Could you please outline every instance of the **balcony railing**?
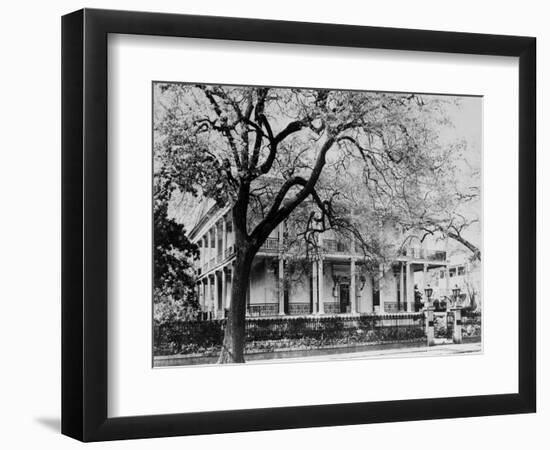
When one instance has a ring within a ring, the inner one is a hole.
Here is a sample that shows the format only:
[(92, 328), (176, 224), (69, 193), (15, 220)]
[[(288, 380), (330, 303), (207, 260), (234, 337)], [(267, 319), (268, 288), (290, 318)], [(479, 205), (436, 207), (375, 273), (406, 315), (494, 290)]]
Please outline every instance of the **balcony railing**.
[(228, 258), (234, 255), (235, 253), (235, 249), (234, 245), (230, 245), (225, 251), (224, 253), (224, 257), (227, 258)]
[(350, 252), (350, 246), (346, 243), (342, 242), (332, 239), (325, 239), (322, 243), (323, 250), (327, 253), (334, 254), (344, 254)]
[(279, 242), (278, 238), (267, 238), (263, 245), (261, 246), (260, 250), (262, 251), (275, 252), (279, 250)]
[(412, 248), (405, 248), (400, 251), (400, 255), (419, 260), (444, 261), (446, 261), (446, 251), (428, 249), (418, 248)]

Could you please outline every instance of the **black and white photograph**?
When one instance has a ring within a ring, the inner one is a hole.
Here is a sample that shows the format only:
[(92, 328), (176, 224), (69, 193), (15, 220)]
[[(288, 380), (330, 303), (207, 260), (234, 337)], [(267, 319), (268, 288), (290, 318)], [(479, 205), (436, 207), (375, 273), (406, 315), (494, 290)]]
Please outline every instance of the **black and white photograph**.
[(154, 367), (218, 364), (321, 361), (351, 359), (458, 355), (482, 352), (483, 297), (482, 192), (483, 96), (239, 85), (171, 81), (152, 82), (153, 238), (152, 346)]
[(465, 0), (453, 8), (434, 0), (371, 2), (278, 0), (275, 4), (248, 0), (193, 2), (131, 0), (30, 2), (6, 2), (2, 25), (3, 84), (2, 261), (2, 360), (0, 449), (73, 450), (88, 442), (95, 448), (135, 449), (266, 450), (296, 449), (333, 450), (346, 446), (403, 450), (541, 449), (550, 417), (550, 390), (543, 387), (550, 374), (550, 327), (543, 324), (550, 311), (545, 273), (550, 272), (550, 207), (549, 151), (541, 151), (550, 141), (550, 127), (541, 126), (541, 112), (550, 111), (550, 29), (544, 3), (531, 0), (506, 4)]

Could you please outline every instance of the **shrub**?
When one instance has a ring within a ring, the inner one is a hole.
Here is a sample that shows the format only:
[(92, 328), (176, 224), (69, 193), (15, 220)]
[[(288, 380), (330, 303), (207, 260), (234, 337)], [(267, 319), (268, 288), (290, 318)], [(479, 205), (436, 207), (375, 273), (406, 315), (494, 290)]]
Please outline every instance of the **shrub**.
[[(275, 348), (317, 348), (325, 346), (352, 345), (370, 343), (398, 341), (424, 338), (423, 321), (417, 320), (413, 325), (399, 325), (399, 316), (364, 316), (356, 317), (340, 317), (336, 316), (322, 317), (248, 318), (246, 324), (247, 349), (271, 351)], [(225, 319), (220, 320), (177, 322), (156, 325), (154, 331), (155, 355), (180, 354), (209, 354), (219, 351), (223, 338)], [(393, 325), (385, 325), (384, 320), (392, 320)]]

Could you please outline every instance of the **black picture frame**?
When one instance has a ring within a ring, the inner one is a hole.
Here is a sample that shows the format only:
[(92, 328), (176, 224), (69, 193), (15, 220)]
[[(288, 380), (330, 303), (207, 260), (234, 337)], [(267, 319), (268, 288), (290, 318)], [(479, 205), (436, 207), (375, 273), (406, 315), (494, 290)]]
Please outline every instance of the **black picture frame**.
[[(530, 37), (478, 34), (233, 18), (84, 9), (62, 17), (62, 433), (83, 441), (91, 441), (247, 431), (479, 416), (536, 412), (536, 38)], [(489, 55), (514, 56), (519, 58), (519, 280), (518, 304), (519, 312), (519, 384), (517, 393), (328, 405), (294, 406), (273, 408), (107, 418), (107, 256), (108, 252), (107, 225), (107, 37), (109, 33), (248, 41)]]

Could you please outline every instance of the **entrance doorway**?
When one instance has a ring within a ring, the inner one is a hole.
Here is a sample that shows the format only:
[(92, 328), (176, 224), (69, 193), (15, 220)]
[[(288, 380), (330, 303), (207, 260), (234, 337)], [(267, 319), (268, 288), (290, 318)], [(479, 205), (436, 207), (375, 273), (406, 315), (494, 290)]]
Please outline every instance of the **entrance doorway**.
[(340, 284), (339, 292), (340, 302), (340, 311), (341, 313), (345, 313), (349, 312), (350, 307), (349, 288), (349, 284)]

